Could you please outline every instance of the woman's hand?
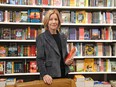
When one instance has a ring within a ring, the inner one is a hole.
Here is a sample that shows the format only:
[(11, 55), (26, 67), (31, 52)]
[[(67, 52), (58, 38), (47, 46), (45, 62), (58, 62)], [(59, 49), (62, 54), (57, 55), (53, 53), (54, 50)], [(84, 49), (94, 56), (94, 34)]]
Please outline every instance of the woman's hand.
[(71, 57), (65, 61), (65, 64), (68, 65), (72, 65), (74, 62), (74, 58), (73, 57), (75, 56), (76, 52), (76, 50)]
[(43, 77), (43, 81), (47, 84), (52, 84), (52, 80), (53, 80), (51, 76), (50, 75), (46, 75)]
[(66, 65), (71, 65), (74, 61), (74, 59), (72, 57), (71, 59), (67, 59), (65, 62)]

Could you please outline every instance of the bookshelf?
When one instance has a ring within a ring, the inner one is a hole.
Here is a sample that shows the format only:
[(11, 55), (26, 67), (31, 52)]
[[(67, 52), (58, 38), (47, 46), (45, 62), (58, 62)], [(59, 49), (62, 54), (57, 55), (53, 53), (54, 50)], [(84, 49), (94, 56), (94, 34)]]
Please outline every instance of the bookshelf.
[[(114, 1), (111, 3), (112, 5), (108, 7), (109, 6), (104, 7), (90, 6), (83, 6), (85, 7), (77, 6), (61, 6), (43, 5), (35, 5), (37, 4), (32, 5), (28, 5), (12, 4), (7, 4), (5, 1), (4, 3), (0, 2), (0, 8), (2, 9), (1, 11), (5, 12), (5, 10), (12, 11), (28, 11), (28, 9), (40, 9), (40, 14), (42, 14), (42, 10), (45, 9), (49, 10), (47, 9), (55, 8), (59, 10), (60, 11), (69, 10), (70, 12), (74, 10), (74, 11), (83, 10), (89, 12), (96, 12), (101, 11), (102, 13), (105, 12), (116, 12), (116, 6), (113, 5), (113, 2), (115, 2), (116, 4), (115, 0), (111, 0)], [(76, 23), (76, 20), (75, 23), (63, 23), (62, 22), (61, 27), (73, 27), (79, 30), (79, 27), (84, 27), (85, 29), (89, 27), (92, 28), (107, 28), (111, 27), (112, 30), (116, 28), (116, 23), (110, 22), (112, 23)], [(11, 21), (13, 22), (5, 21), (0, 21), (0, 29), (4, 28), (12, 28), (16, 29), (16, 27), (22, 28), (23, 30), (23, 26), (25, 28), (31, 27), (36, 29), (37, 31), (38, 25), (40, 29), (43, 28), (43, 23), (41, 22), (37, 23), (33, 23), (26, 21), (28, 22), (17, 22)], [(75, 72), (70, 72), (69, 75), (81, 74), (91, 76), (91, 74), (94, 75), (93, 78), (96, 78), (96, 76), (101, 76), (103, 77), (102, 80), (108, 80), (112, 79), (116, 80), (115, 78), (111, 78), (115, 76), (116, 76), (116, 71), (114, 72), (102, 71), (104, 72), (79, 72), (73, 71)], [(107, 39), (101, 40), (103, 39), (97, 40), (83, 40), (77, 39), (73, 40), (69, 39), (68, 38), (67, 43), (110, 43), (108, 44), (116, 43), (116, 39)], [(14, 43), (14, 42), (20, 45), (28, 44), (33, 45), (35, 44), (35, 39), (23, 39), (19, 40), (13, 39), (0, 39), (0, 43), (5, 43), (5, 45), (10, 43)], [(0, 57), (0, 61), (4, 61), (11, 60), (11, 61), (16, 60), (35, 60), (36, 58), (36, 56), (8, 56), (4, 57)], [(112, 60), (116, 62), (116, 52), (114, 56), (112, 56), (112, 52), (111, 51), (111, 55), (101, 56), (95, 56), (97, 55), (91, 56), (83, 56), (83, 52), (81, 56), (75, 56), (74, 59), (83, 59), (88, 58), (93, 59), (91, 58), (97, 59), (101, 58), (102, 59), (114, 59)], [(0, 76), (4, 77), (13, 76), (13, 77), (17, 76), (21, 76), (23, 77), (25, 75), (34, 76), (39, 75), (39, 72), (35, 73), (31, 73), (27, 72), (28, 73), (8, 73), (0, 74)], [(107, 75), (107, 79), (106, 77)], [(41, 20), (42, 22), (42, 19)]]

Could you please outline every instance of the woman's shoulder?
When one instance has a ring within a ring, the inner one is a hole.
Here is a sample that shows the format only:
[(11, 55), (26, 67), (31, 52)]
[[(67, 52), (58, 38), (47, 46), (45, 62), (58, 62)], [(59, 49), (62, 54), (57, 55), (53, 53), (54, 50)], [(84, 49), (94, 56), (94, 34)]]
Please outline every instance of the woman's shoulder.
[(43, 38), (44, 33), (42, 33), (40, 34), (35, 38), (38, 39)]

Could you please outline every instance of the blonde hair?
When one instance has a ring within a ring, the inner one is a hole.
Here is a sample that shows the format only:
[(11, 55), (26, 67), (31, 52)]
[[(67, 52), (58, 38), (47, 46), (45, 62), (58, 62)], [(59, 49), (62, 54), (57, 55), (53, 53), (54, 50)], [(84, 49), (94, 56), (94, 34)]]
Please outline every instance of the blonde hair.
[(43, 20), (45, 30), (48, 30), (48, 24), (50, 17), (52, 14), (56, 14), (58, 18), (59, 23), (58, 30), (60, 28), (61, 24), (61, 19), (59, 11), (56, 9), (51, 9), (49, 10), (48, 10), (44, 18), (44, 22)]

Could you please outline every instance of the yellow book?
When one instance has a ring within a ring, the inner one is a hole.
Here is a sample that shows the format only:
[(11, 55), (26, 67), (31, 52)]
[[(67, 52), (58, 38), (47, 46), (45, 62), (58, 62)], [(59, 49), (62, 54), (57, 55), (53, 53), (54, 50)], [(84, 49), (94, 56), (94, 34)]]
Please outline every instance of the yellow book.
[(74, 75), (74, 80), (77, 81), (84, 81), (85, 79), (86, 78), (82, 75)]
[(85, 0), (85, 7), (88, 7), (88, 0)]
[(76, 24), (81, 23), (86, 23), (86, 11), (84, 10), (82, 11), (76, 11)]
[(76, 6), (76, 0), (70, 0), (70, 6)]
[(84, 72), (94, 72), (94, 58), (86, 58), (84, 61)]
[(14, 62), (12, 62), (12, 73), (14, 73)]

